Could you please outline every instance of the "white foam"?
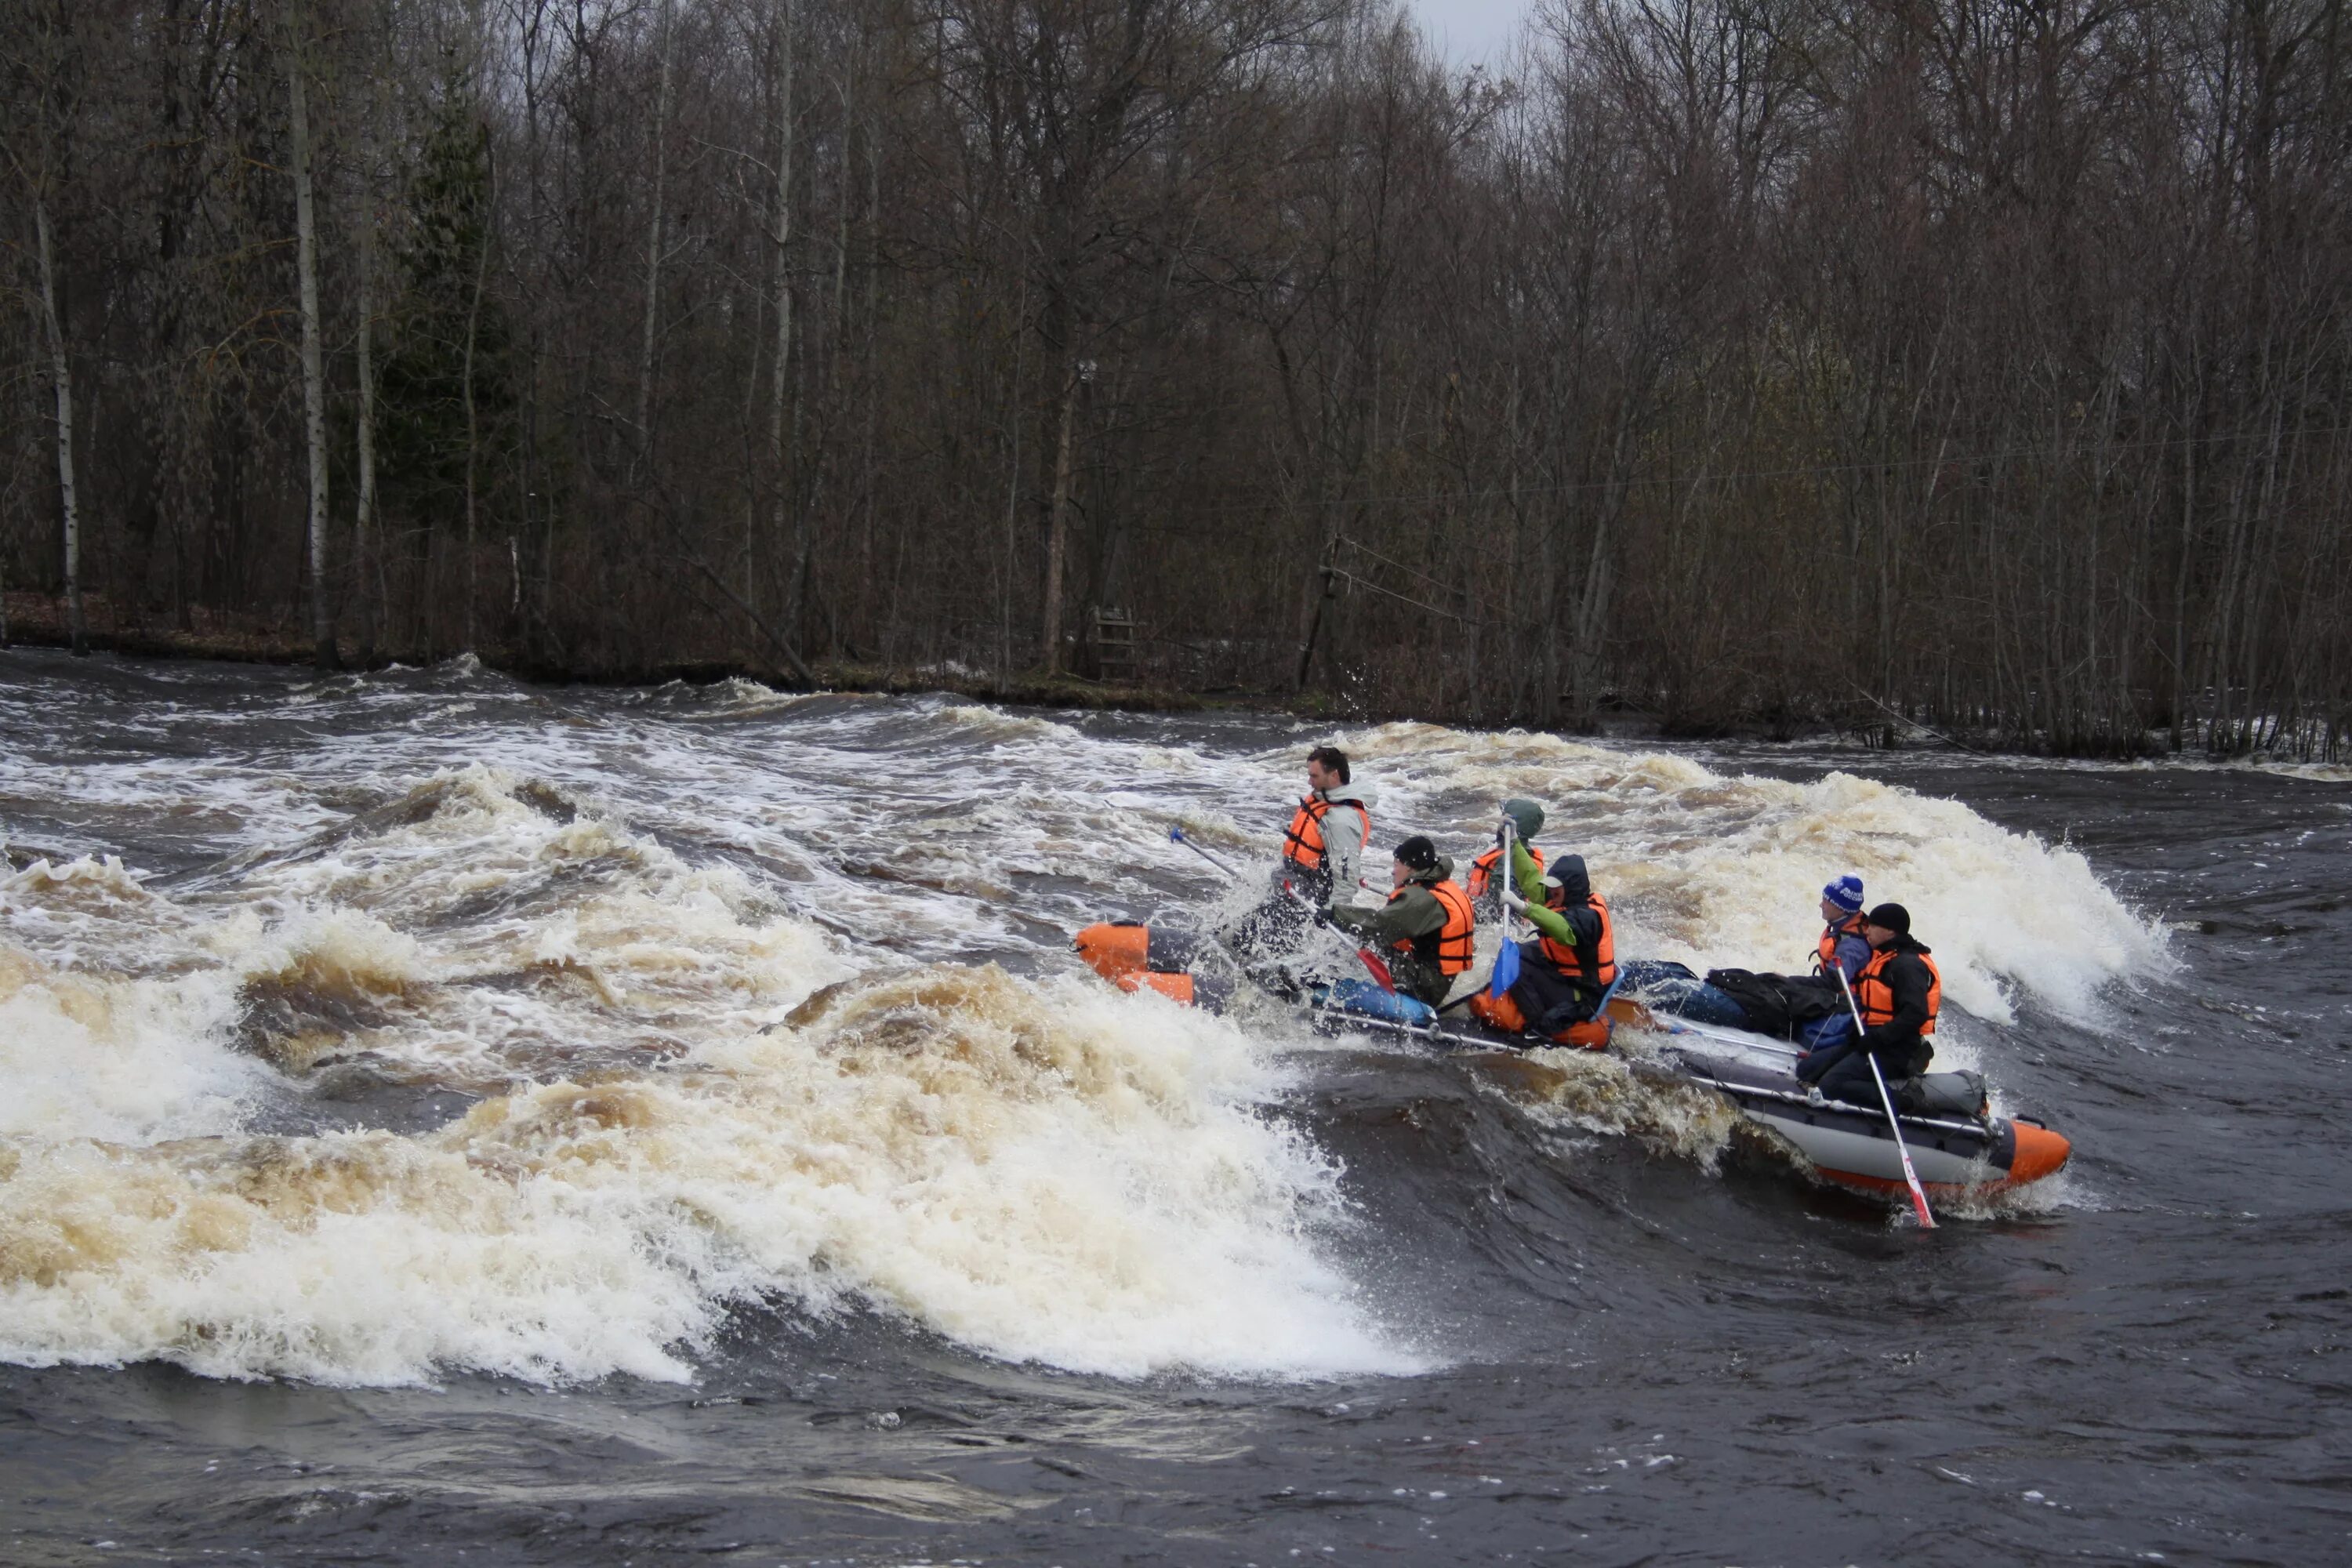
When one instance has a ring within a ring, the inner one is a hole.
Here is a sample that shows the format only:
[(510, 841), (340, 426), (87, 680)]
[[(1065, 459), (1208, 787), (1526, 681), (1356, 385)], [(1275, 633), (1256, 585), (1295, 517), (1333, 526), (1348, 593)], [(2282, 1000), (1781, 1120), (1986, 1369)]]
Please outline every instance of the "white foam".
[(941, 706), (938, 710), (940, 718), (978, 731), (998, 742), (1075, 739), (1078, 733), (1067, 725), (1030, 714), (1014, 713), (992, 705), (978, 703), (957, 703)]
[(1483, 1065), (1482, 1083), (1545, 1121), (1609, 1135), (1635, 1137), (1654, 1150), (1692, 1162), (1703, 1170), (1714, 1172), (1741, 1120), (1728, 1101), (1714, 1092), (1637, 1074), (1633, 1064), (1645, 1047), (1628, 1031), (1620, 1052), (1603, 1054), (1569, 1047), (1545, 1047)]
[(140, 903), (148, 898), (137, 874), (126, 868), (118, 856), (84, 856), (59, 866), (46, 858), (37, 859), (23, 869), (0, 878), (0, 899), (14, 900), (26, 898), (84, 895), (102, 902)]
[(1343, 1222), (1331, 1163), (1255, 1109), (1281, 1082), (1230, 1026), (1164, 1003), (1066, 983), (1043, 993), (994, 971), (928, 970), (855, 988), (807, 1026), (711, 1046), (669, 1073), (528, 1088), (425, 1138), (349, 1134), (121, 1150), (78, 1141), (16, 1152), (0, 1195), (0, 1355), (32, 1363), (165, 1358), (216, 1376), (297, 1375), (333, 1383), (406, 1383), (466, 1367), (547, 1381), (618, 1373), (679, 1378), (730, 1303), (779, 1297), (820, 1312), (861, 1300), (992, 1354), (1128, 1376), (1169, 1367), (1288, 1376), (1419, 1365), (1369, 1328), (1353, 1286), (1321, 1256), (1321, 1238)]
[(2256, 770), (2280, 776), (2323, 784), (2338, 784), (2352, 783), (2352, 764), (2263, 759), (2248, 764)]
[[(1198, 721), (1199, 745), (1104, 740), (1077, 725), (935, 700), (806, 707), (742, 689), (715, 698), (740, 724), (664, 720), (652, 704), (523, 721), (432, 683), (370, 689), (367, 726), (255, 769), (233, 760), (82, 764), (51, 776), (0, 754), (0, 787), (142, 824), (161, 811), (248, 857), (156, 896), (120, 866), (5, 884), (16, 957), (33, 977), (0, 999), (0, 1068), (32, 1089), (0, 1123), (0, 1352), (18, 1360), (173, 1359), (212, 1373), (401, 1383), (470, 1367), (543, 1379), (683, 1374), (732, 1303), (761, 1298), (819, 1312), (862, 1301), (985, 1353), (1129, 1376), (1177, 1366), (1236, 1375), (1306, 1376), (1419, 1364), (1342, 1267), (1352, 1230), (1333, 1163), (1271, 1110), (1297, 1089), (1280, 1061), (1231, 1025), (1078, 979), (1025, 982), (989, 970), (887, 967), (988, 950), (1066, 967), (1065, 931), (1105, 916), (1254, 898), (1297, 789), (1306, 740), (1263, 749), (1264, 726)], [(1372, 858), (1411, 826), (1462, 859), (1483, 845), (1502, 795), (1535, 795), (1555, 814), (1543, 843), (1584, 851), (1623, 921), (1620, 952), (1787, 969), (1811, 950), (1816, 889), (1846, 868), (1913, 908), (1960, 1008), (2001, 1018), (2011, 992), (2086, 1009), (2105, 981), (2163, 963), (2162, 944), (2071, 850), (2000, 829), (1958, 805), (1842, 773), (1808, 785), (1723, 775), (1688, 759), (1531, 736), (1391, 724), (1341, 738), (1381, 791)], [(254, 1139), (239, 1109), (279, 1080), (236, 1045), (243, 996), (268, 985), (303, 1006), (323, 994), (372, 1019), (319, 1049), (373, 1055), (397, 1077), (494, 1095), (466, 1121), (429, 1135)], [(1599, 1079), (1560, 1100), (1569, 1123), (1641, 1134), (1711, 1159), (1713, 1124), (1616, 1100)], [(1175, 819), (1244, 875), (1233, 885), (1165, 836)], [(835, 1001), (763, 1036), (823, 987), (847, 981)], [(355, 811), (405, 805), (354, 832)]]
[[(1900, 901), (1912, 911), (1915, 933), (1935, 951), (1950, 1003), (1993, 1022), (2011, 1022), (2013, 987), (2078, 1020), (2095, 1016), (2100, 988), (2122, 977), (2162, 972), (2171, 963), (2158, 922), (2129, 908), (2101, 882), (2079, 851), (2000, 827), (1959, 803), (1837, 771), (1808, 784), (1718, 773), (1685, 757), (1609, 749), (1517, 732), (1490, 736), (1421, 725), (1388, 725), (1352, 739), (1371, 765), (1394, 768), (1423, 814), (1461, 816), (1465, 793), (1484, 813), (1507, 795), (1528, 795), (1548, 805), (1544, 846), (1582, 852), (1619, 920), (1618, 952), (1708, 966), (1795, 972), (1809, 964), (1820, 930), (1819, 889), (1837, 874), (1859, 872), (1872, 902)], [(1456, 831), (1492, 831), (1489, 815)]]
[(667, 1346), (709, 1331), (718, 1301), (695, 1287), (701, 1253), (659, 1262), (648, 1255), (647, 1205), (635, 1194), (594, 1194), (551, 1178), (485, 1169), (440, 1142), (365, 1133), (138, 1152), (76, 1142), (26, 1153), (0, 1190), (0, 1357), (31, 1365), (166, 1359), (215, 1377), (297, 1376), (341, 1385), (428, 1382), (440, 1369), (474, 1368), (541, 1380), (616, 1372), (677, 1379), (686, 1368)]
[(0, 942), (0, 1140), (53, 1141), (88, 1138), (135, 1143), (223, 1130), (236, 1125), (249, 1100), (267, 1086), (266, 1069), (225, 1047), (236, 1010), (234, 978), (217, 973), (159, 979), (94, 979), (53, 968), (19, 950)]

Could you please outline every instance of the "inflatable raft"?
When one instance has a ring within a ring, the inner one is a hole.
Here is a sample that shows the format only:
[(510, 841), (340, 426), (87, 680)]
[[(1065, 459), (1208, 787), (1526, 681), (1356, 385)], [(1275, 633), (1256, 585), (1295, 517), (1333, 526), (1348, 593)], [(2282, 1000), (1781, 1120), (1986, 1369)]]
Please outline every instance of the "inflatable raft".
[[(1629, 980), (1648, 983), (1640, 993), (1612, 994), (1606, 1005), (1610, 1024), (1664, 1033), (1663, 1064), (1681, 1080), (1722, 1094), (1750, 1121), (1787, 1142), (1824, 1178), (1855, 1190), (1891, 1195), (1905, 1191), (1900, 1161), (1884, 1109), (1824, 1100), (1793, 1076), (1798, 1049), (1785, 1042), (1715, 1021), (1708, 989), (1681, 965), (1633, 962), (1623, 966)], [(1905, 1086), (1896, 1110), (1914, 1166), (1929, 1192), (1946, 1195), (2021, 1186), (2053, 1174), (2067, 1163), (2072, 1147), (2065, 1136), (2032, 1119), (1991, 1116), (1981, 1079), (1971, 1072), (1928, 1073)], [(1518, 1051), (1556, 1043), (1534, 1035), (1507, 1037), (1360, 978), (1298, 984), (1290, 994), (1320, 1033), (1372, 1032), (1404, 1037), (1435, 1049)], [(1072, 945), (1097, 973), (1127, 991), (1152, 990), (1183, 1004), (1222, 1009), (1236, 984), (1217, 963), (1204, 962), (1204, 939), (1131, 922), (1104, 922), (1077, 932)]]
[[(1655, 1021), (1670, 1037), (1665, 1055), (1681, 1079), (1722, 1093), (1749, 1119), (1785, 1140), (1824, 1177), (1852, 1188), (1899, 1196), (1906, 1191), (1901, 1162), (1884, 1110), (1822, 1099), (1794, 1077), (1795, 1048), (1763, 1036), (1656, 1015)], [(1982, 1079), (1970, 1072), (1927, 1073), (1902, 1087), (1896, 1106), (1905, 1142), (1920, 1180), (1931, 1194), (2021, 1186), (2057, 1173), (2071, 1157), (2068, 1139), (2032, 1119), (1990, 1116)]]

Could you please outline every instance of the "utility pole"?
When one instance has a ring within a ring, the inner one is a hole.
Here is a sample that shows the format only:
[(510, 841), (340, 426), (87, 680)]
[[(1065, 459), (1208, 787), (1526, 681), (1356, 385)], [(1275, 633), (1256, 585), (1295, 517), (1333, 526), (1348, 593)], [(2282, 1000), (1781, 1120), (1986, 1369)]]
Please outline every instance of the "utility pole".
[(1338, 577), (1334, 565), (1339, 536), (1335, 533), (1328, 537), (1319, 571), (1321, 588), (1315, 599), (1294, 679), (1294, 690), (1303, 691), (1307, 685), (1316, 646), (1327, 607), (1336, 596)]

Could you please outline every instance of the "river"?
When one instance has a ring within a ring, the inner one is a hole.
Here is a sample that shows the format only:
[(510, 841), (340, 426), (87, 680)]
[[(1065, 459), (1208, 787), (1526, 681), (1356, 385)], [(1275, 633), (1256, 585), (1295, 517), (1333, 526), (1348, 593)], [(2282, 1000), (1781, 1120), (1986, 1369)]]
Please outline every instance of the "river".
[(2327, 1563), (2352, 1552), (2352, 1173), (2343, 1077), (2352, 1037), (2351, 772), (2186, 763), (2099, 765), (1792, 746), (1666, 747), (1391, 723), (1336, 731), (1378, 793), (1379, 846), (1409, 827), (1475, 849), (1506, 794), (1548, 803), (1547, 845), (1581, 849), (1618, 912), (1620, 952), (1758, 968), (1798, 967), (1822, 880), (1848, 868), (1909, 909), (1947, 977), (1938, 1063), (1986, 1072), (1998, 1108), (2044, 1118), (2075, 1141), (2070, 1170), (2018, 1195), (1949, 1209), (1937, 1230), (1817, 1183), (1699, 1093), (1658, 1088), (1611, 1058), (1546, 1052), (1545, 1071), (1308, 1033), (1278, 1011), (1218, 1017), (1110, 991), (1067, 951), (1078, 925), (1236, 903), (1169, 825), (1234, 858), (1269, 856), (1315, 730), (1283, 718), (1009, 711), (948, 700), (780, 694), (751, 683), (621, 690), (531, 689), (464, 663), (364, 676), (5, 652), (0, 677), (0, 1562), (565, 1563), (1539, 1562), (1677, 1563)]

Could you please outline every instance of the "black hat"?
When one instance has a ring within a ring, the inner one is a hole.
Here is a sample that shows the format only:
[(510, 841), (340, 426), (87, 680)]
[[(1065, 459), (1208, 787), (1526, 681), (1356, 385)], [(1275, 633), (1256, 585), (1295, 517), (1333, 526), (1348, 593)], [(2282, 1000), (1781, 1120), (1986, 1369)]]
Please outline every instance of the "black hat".
[(1434, 844), (1425, 836), (1413, 836), (1399, 843), (1393, 851), (1394, 858), (1414, 871), (1426, 871), (1434, 868), (1438, 858)]
[(1890, 931), (1901, 935), (1908, 935), (1911, 928), (1910, 917), (1906, 909), (1900, 904), (1889, 902), (1882, 904), (1871, 910), (1865, 918), (1866, 923)]

